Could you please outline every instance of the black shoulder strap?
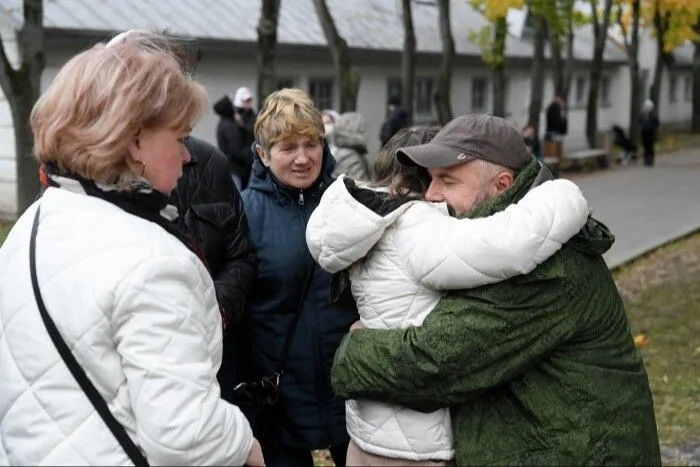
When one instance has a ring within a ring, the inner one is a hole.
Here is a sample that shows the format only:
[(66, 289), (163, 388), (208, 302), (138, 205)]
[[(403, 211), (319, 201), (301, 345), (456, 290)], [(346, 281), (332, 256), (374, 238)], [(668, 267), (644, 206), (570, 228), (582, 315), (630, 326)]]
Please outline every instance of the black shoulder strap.
[(310, 266), (308, 271), (306, 277), (296, 311), (285, 339), (281, 361), (277, 371), (277, 379), (284, 373), (291, 345), (300, 317), (304, 302), (312, 281), (313, 273), (315, 269), (315, 262), (309, 253), (309, 260)]
[(40, 215), (40, 205), (35, 214), (30, 241), (30, 269), (32, 285), (36, 301), (44, 324), (56, 348), (70, 371), (96, 410), (135, 466), (148, 466), (147, 460), (126, 432), (123, 426), (118, 422), (109, 409), (107, 404), (87, 376), (85, 372), (76, 360), (71, 351), (61, 336), (53, 320), (47, 311), (39, 288), (36, 271), (36, 239)]

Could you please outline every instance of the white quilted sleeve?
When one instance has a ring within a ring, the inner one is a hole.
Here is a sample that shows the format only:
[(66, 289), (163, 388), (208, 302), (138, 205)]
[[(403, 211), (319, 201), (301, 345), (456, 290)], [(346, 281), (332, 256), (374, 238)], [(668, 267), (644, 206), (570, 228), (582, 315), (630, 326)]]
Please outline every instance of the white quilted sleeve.
[[(435, 290), (469, 288), (496, 282), (518, 275), (530, 272), (556, 252), (585, 225), (589, 214), (589, 206), (579, 188), (570, 181), (561, 179), (546, 182), (530, 191), (521, 201), (489, 217), (476, 219), (458, 219), (422, 208), (420, 217), (412, 229), (397, 229), (395, 240), (397, 249), (414, 279)], [(415, 215), (412, 208), (406, 215)]]
[(348, 191), (342, 175), (328, 187), (321, 199), (319, 205), (313, 212), (307, 225), (306, 234), (307, 245), (312, 256), (323, 269), (331, 273), (340, 271), (348, 267), (366, 255), (382, 236), (387, 227), (393, 223), (408, 206), (404, 206), (385, 216), (377, 214), (352, 197)]
[(120, 284), (115, 293), (115, 307), (112, 324), (118, 352), (122, 359), (130, 399), (136, 422), (138, 442), (151, 465), (243, 465), (252, 446), (252, 432), (248, 422), (240, 410), (222, 399), (216, 377), (221, 340), (212, 324), (215, 318), (221, 319), (214, 301), (209, 300), (203, 292), (214, 294), (212, 287), (204, 282), (211, 282), (193, 256), (158, 255), (142, 263)]

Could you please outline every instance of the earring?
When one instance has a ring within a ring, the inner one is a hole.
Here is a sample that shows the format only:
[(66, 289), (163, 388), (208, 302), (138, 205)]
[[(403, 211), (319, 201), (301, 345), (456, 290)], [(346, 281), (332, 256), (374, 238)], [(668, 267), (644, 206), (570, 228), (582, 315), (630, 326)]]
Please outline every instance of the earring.
[(140, 160), (136, 160), (136, 162), (141, 163), (143, 167), (140, 176), (143, 177), (145, 173), (146, 169), (146, 163), (144, 161)]

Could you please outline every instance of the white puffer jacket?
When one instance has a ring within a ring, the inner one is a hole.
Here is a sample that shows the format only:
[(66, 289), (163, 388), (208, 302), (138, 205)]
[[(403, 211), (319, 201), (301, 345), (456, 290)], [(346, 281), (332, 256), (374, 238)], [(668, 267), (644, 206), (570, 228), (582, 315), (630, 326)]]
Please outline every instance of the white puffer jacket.
[(23, 214), (0, 250), (0, 465), (131, 465), (129, 459), (92, 406), (58, 354), (41, 319), (32, 290), (29, 265), (29, 239), (36, 206), (41, 202), (41, 215), (36, 244), (38, 282), (46, 307), (69, 347), (118, 420), (153, 465), (243, 465), (253, 442), (250, 426), (238, 408), (222, 400), (216, 377), (222, 354), (221, 319), (211, 279), (202, 262), (179, 241), (157, 225), (127, 213), (104, 200), (56, 188), (48, 188), (43, 197)]
[[(469, 288), (496, 282), (531, 271), (548, 258), (583, 227), (589, 214), (588, 204), (575, 184), (566, 180), (549, 181), (533, 189), (518, 203), (490, 217), (478, 219), (458, 219), (448, 216), (445, 205), (412, 200), (383, 215), (374, 212), (357, 199), (367, 199), (367, 193), (350, 186), (352, 193), (341, 177), (329, 187), (308, 223), (307, 242), (313, 256), (326, 271), (337, 272), (349, 267), (352, 292), (363, 324), (366, 328), (391, 329), (419, 326), (441, 298), (440, 290)], [(364, 451), (378, 456), (419, 461), (452, 459), (454, 455), (449, 411), (445, 409), (428, 414), (393, 405), (363, 400), (347, 402), (347, 428), (352, 439)]]

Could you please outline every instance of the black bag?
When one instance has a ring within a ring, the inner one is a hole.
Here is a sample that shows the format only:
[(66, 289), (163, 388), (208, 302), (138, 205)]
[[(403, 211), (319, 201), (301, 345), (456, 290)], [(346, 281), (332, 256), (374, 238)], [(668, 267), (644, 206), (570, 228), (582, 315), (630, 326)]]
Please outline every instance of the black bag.
[(148, 462), (142, 453), (110, 411), (108, 405), (99, 393), (73, 355), (71, 351), (61, 336), (54, 322), (46, 309), (39, 287), (36, 271), (36, 237), (38, 229), (40, 214), (40, 205), (35, 214), (30, 240), (30, 271), (33, 290), (42, 320), (58, 352), (68, 368), (96, 410), (135, 466), (148, 466)]
[(267, 375), (255, 381), (243, 382), (234, 387), (231, 402), (238, 406), (246, 415), (256, 437), (264, 442), (277, 443), (278, 439), (278, 427), (281, 420), (281, 415), (279, 409), (279, 403), (281, 399), (281, 392), (279, 386), (280, 379), (284, 373), (291, 345), (300, 317), (304, 301), (310, 287), (315, 266), (313, 258), (309, 257), (310, 265), (294, 317), (286, 336), (280, 363), (276, 372), (271, 375)]

